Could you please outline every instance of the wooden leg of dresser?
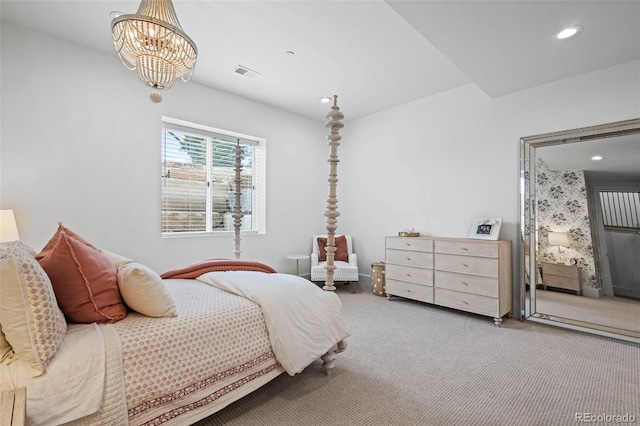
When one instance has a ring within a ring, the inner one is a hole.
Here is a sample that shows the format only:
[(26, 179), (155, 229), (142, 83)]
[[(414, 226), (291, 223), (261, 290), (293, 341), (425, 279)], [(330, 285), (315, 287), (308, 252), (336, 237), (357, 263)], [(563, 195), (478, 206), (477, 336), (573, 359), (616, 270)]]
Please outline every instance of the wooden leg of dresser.
[(499, 327), (502, 325), (503, 319), (501, 317), (497, 317), (495, 318), (494, 319), (495, 325)]

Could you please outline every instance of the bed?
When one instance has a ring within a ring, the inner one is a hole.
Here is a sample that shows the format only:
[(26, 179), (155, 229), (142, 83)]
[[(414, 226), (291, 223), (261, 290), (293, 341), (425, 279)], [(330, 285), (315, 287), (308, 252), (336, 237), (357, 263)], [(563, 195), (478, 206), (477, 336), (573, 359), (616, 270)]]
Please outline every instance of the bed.
[(329, 197), (327, 205), (327, 280), (322, 290), (311, 282), (298, 276), (280, 274), (265, 264), (240, 259), (241, 223), (241, 150), (238, 142), (235, 153), (234, 259), (210, 259), (167, 272), (161, 276), (139, 262), (96, 247), (60, 223), (57, 231), (39, 253), (20, 241), (0, 243), (0, 391), (27, 387), (27, 423), (33, 425), (187, 425), (209, 416), (260, 387), (284, 372), (295, 376), (320, 357), (326, 374), (334, 367), (336, 355), (346, 349), (348, 333), (341, 312), (342, 304), (334, 292), (333, 277), (337, 214), (336, 204), (337, 148), (342, 117), (334, 95), (334, 103), (328, 115), (330, 158)]
[[(131, 309), (136, 303), (129, 293), (126, 316), (116, 321), (82, 324), (70, 322), (57, 308), (52, 284), (57, 273), (45, 271), (31, 248), (18, 242), (0, 247), (2, 271), (0, 324), (2, 328), (0, 378), (0, 390), (27, 387), (27, 422), (36, 425), (72, 424), (77, 425), (187, 425), (208, 416), (260, 387), (284, 372), (294, 376), (320, 357), (327, 372), (334, 366), (336, 354), (344, 350), (348, 333), (340, 312), (341, 304), (337, 296), (300, 277), (278, 273), (258, 262), (219, 259), (203, 262), (163, 274), (160, 290), (170, 309), (150, 300), (148, 288), (142, 292), (146, 309), (153, 304), (160, 306), (159, 317), (148, 316)], [(144, 265), (105, 250), (97, 250), (120, 272), (129, 269), (154, 276)], [(31, 335), (31, 341), (20, 343), (16, 330), (25, 327), (21, 336)], [(12, 295), (8, 286), (21, 288), (20, 295)], [(82, 257), (76, 254), (87, 275), (89, 269)], [(21, 315), (25, 317), (22, 325), (16, 324), (15, 318)], [(18, 303), (27, 313), (15, 314)], [(66, 235), (74, 249), (80, 250), (71, 237)], [(36, 354), (27, 354), (30, 345)]]

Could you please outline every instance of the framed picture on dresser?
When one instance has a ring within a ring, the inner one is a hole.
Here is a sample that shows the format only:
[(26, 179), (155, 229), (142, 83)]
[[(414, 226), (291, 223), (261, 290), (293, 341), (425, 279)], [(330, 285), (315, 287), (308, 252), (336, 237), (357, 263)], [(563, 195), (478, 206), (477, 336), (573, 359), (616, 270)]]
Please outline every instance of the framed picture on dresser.
[(494, 240), (498, 240), (502, 218), (478, 218), (473, 220), (469, 235), (469, 238), (479, 239)]

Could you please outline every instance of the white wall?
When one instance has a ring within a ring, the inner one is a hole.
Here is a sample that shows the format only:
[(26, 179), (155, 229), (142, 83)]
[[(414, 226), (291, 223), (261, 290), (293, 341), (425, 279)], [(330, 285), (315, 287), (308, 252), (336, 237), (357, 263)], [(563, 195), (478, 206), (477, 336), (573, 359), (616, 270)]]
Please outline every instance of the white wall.
[(311, 236), (323, 229), (328, 153), (323, 115), (315, 121), (191, 82), (177, 82), (173, 88), (165, 92), (163, 102), (154, 105), (148, 98), (150, 90), (140, 83), (135, 73), (125, 69), (115, 54), (101, 53), (2, 23), (1, 103), (1, 209), (14, 208), (21, 238), (38, 251), (53, 234), (59, 220), (97, 246), (140, 260), (160, 272), (211, 257), (233, 256), (233, 236), (161, 239), (160, 226), (160, 129), (162, 115), (186, 120), (267, 139), (267, 235), (244, 236), (242, 258), (263, 261), (284, 272), (294, 272), (295, 264), (284, 257), (288, 254), (311, 252)]
[(338, 193), (340, 215), (338, 231), (351, 233), (354, 237), (354, 248), (358, 253), (361, 272), (371, 273), (371, 262), (384, 260), (384, 236), (396, 234), (406, 227), (414, 227), (424, 235), (451, 237), (467, 237), (473, 219), (479, 217), (503, 217), (501, 239), (513, 240), (514, 263), (516, 254), (519, 194), (519, 137), (640, 117), (640, 61), (629, 63), (491, 100), (473, 84), (468, 85), (347, 123), (340, 148), (341, 162), (339, 168), (340, 187)]
[[(244, 237), (243, 258), (263, 261), (285, 272), (292, 272), (295, 266), (283, 256), (310, 251), (310, 236), (323, 231), (328, 167), (323, 116), (317, 122), (191, 82), (180, 83), (165, 93), (164, 102), (153, 105), (148, 99), (149, 90), (139, 83), (134, 73), (126, 70), (116, 57), (23, 31), (2, 23), (2, 103), (0, 208), (14, 208), (22, 239), (39, 250), (60, 221), (99, 246), (134, 257), (161, 271), (213, 256), (232, 256), (232, 237), (160, 239), (159, 137), (160, 117), (166, 115), (268, 139), (267, 235)], [(517, 240), (519, 137), (631, 118), (640, 116), (640, 65), (638, 61), (491, 100), (471, 84), (351, 122), (348, 110), (339, 153), (339, 231), (353, 234), (362, 274), (369, 274), (371, 262), (384, 259), (384, 237), (411, 226), (426, 235), (466, 237), (474, 217), (503, 217), (502, 239)]]

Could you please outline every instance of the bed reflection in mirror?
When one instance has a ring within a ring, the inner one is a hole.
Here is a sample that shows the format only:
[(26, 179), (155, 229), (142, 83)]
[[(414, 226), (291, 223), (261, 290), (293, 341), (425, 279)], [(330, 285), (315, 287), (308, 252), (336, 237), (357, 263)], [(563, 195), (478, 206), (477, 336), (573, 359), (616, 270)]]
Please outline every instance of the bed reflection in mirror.
[(621, 122), (522, 138), (521, 145), (520, 265), (522, 269), (519, 294), (522, 316), (529, 319), (628, 340), (640, 342), (640, 118)]

